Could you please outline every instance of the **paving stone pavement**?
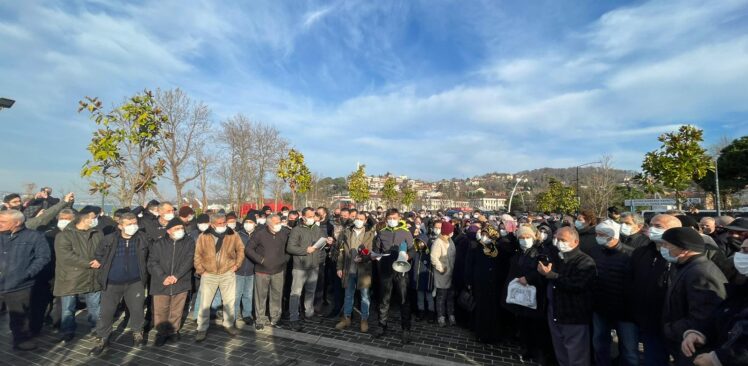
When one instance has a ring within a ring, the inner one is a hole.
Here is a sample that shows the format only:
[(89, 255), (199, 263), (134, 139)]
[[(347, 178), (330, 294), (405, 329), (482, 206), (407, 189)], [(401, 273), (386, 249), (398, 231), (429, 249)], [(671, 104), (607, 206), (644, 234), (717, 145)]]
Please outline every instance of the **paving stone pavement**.
[[(40, 347), (32, 352), (12, 351), (11, 346), (11, 336), (6, 313), (0, 320), (0, 364), (5, 365), (214, 365), (273, 365), (284, 366), (307, 365), (454, 365), (462, 364), (475, 365), (531, 365), (520, 361), (518, 354), (518, 348), (516, 344), (486, 345), (474, 342), (470, 331), (457, 327), (440, 328), (436, 325), (425, 322), (414, 322), (412, 333), (413, 343), (404, 346), (400, 344), (399, 326), (391, 324), (392, 332), (380, 340), (358, 331), (358, 317), (354, 317), (350, 330), (339, 331), (333, 328), (338, 319), (325, 319), (320, 322), (305, 322), (303, 332), (268, 328), (256, 333), (253, 327), (244, 327), (235, 339), (224, 332), (218, 323), (212, 324), (206, 340), (200, 343), (194, 342), (195, 324), (189, 320), (182, 331), (182, 339), (159, 348), (153, 346), (154, 331), (149, 332), (149, 344), (140, 348), (133, 348), (131, 334), (124, 331), (125, 323), (121, 318), (115, 325), (110, 348), (100, 357), (89, 356), (88, 352), (94, 345), (94, 338), (88, 334), (88, 328), (85, 324), (85, 311), (78, 316), (78, 336), (70, 343), (57, 343), (58, 334), (46, 329), (37, 339)], [(370, 332), (376, 330), (376, 319), (371, 322)]]

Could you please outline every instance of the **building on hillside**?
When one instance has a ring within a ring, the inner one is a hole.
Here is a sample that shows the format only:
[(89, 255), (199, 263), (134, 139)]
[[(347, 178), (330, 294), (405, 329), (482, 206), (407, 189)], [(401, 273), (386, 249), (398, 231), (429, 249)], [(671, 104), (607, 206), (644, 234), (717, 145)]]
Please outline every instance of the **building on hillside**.
[(502, 210), (506, 208), (506, 199), (498, 197), (482, 197), (478, 198), (473, 198), (469, 200), (469, 207), (477, 208), (483, 211), (495, 211)]

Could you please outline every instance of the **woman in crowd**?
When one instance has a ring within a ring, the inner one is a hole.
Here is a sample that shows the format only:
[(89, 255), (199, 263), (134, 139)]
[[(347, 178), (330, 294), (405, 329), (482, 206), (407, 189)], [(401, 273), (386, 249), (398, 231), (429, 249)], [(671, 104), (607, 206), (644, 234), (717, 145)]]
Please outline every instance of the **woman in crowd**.
[(466, 269), (465, 280), (468, 289), (472, 292), (476, 304), (473, 314), (473, 328), (477, 341), (491, 344), (496, 343), (499, 339), (498, 335), (499, 321), (500, 295), (498, 290), (503, 283), (503, 279), (499, 275), (499, 269), (498, 250), (494, 240), (498, 237), (498, 232), (489, 226), (476, 230), (474, 225), (468, 232), (468, 237), (471, 241), (469, 250), (467, 254), (465, 269)]
[(454, 314), (454, 294), (452, 290), (452, 276), (456, 255), (456, 249), (452, 239), (454, 229), (452, 224), (446, 222), (441, 224), (440, 235), (434, 242), (431, 249), (431, 261), (433, 265), (435, 282), (437, 297), (436, 305), (437, 309), (438, 322), (441, 327), (446, 327), (447, 316), (451, 326), (456, 325), (456, 320)]

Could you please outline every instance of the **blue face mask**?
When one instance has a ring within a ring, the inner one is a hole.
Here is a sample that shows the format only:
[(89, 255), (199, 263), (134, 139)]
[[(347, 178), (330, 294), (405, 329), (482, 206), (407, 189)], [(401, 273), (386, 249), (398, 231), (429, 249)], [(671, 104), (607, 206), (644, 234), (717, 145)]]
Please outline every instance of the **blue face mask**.
[(574, 224), (577, 229), (580, 230), (584, 228), (584, 222), (577, 220), (576, 220)]
[(677, 263), (677, 257), (673, 257), (668, 249), (664, 247), (661, 247), (660, 249), (660, 253), (663, 258), (667, 261), (671, 263)]

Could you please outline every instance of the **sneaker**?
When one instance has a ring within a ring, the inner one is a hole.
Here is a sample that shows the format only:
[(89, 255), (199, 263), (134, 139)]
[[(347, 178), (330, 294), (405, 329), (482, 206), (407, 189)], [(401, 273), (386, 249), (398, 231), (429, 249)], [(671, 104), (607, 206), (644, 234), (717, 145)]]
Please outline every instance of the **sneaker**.
[(142, 346), (145, 342), (144, 341), (143, 333), (139, 332), (134, 332), (133, 335), (133, 345), (134, 347), (138, 347)]
[(277, 329), (282, 329), (283, 327), (280, 321), (271, 321), (270, 326)]
[(264, 329), (264, 324), (260, 323), (261, 322), (256, 322), (255, 325), (255, 329), (256, 331), (260, 331)]
[(424, 312), (423, 310), (419, 310), (416, 315), (415, 320), (416, 322), (420, 322), (424, 320)]
[(72, 341), (74, 338), (74, 334), (72, 333), (66, 333), (61, 336), (59, 340), (61, 342), (67, 342), (65, 343)]
[(234, 337), (239, 334), (239, 332), (237, 328), (233, 327), (224, 327), (224, 330), (232, 337)]
[(37, 344), (34, 341), (30, 340), (25, 340), (27, 341), (20, 342), (14, 345), (14, 349), (21, 351), (29, 351), (33, 350), (37, 348)]
[(252, 318), (253, 317), (246, 317), (242, 319), (245, 324), (250, 326), (253, 325), (254, 321)]
[(441, 327), (446, 327), (446, 320), (444, 316), (440, 316), (439, 318), (438, 316), (438, 325)]
[(429, 324), (433, 324), (437, 322), (436, 321), (437, 315), (435, 311), (430, 311), (428, 315), (428, 322)]
[(381, 338), (385, 336), (387, 332), (387, 325), (385, 324), (380, 323), (379, 325), (380, 325), (375, 335), (373, 336), (376, 338)]
[(89, 354), (94, 356), (98, 356), (104, 352), (108, 345), (106, 341), (105, 340), (101, 338), (97, 338), (96, 340), (96, 344), (89, 352)]
[(207, 331), (198, 331), (196, 335), (195, 340), (197, 342), (201, 342), (205, 340), (207, 336)]
[(292, 321), (290, 324), (291, 331), (292, 330), (297, 332), (301, 332), (303, 329), (301, 322), (302, 321)]
[(454, 315), (450, 315), (449, 318), (449, 325), (451, 326), (455, 326), (456, 324), (456, 320)]
[(160, 347), (164, 345), (167, 342), (168, 336), (163, 334), (157, 334), (154, 344), (156, 347)]

